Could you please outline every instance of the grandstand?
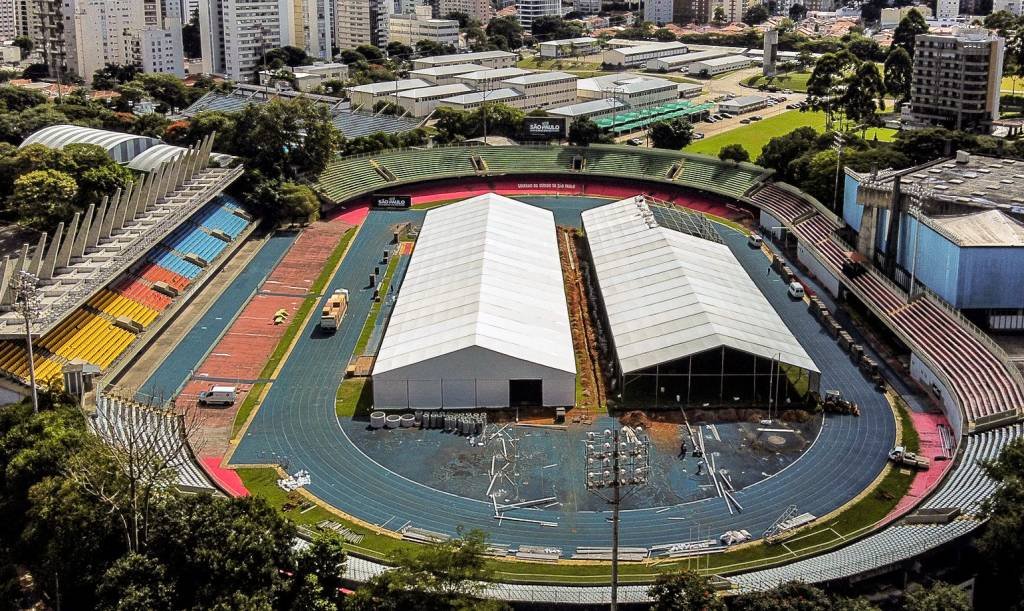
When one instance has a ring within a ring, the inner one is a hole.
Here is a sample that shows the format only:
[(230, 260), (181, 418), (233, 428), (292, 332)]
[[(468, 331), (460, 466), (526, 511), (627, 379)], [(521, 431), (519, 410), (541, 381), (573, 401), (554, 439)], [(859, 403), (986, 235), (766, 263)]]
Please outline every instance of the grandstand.
[[(834, 235), (840, 224), (834, 215), (817, 209), (811, 202), (794, 193), (775, 185), (767, 185), (751, 194), (751, 200), (763, 210), (761, 225), (772, 227), (785, 223), (801, 243), (812, 246), (809, 250), (822, 267), (820, 271), (831, 275), (836, 282), (840, 281), (905, 343), (950, 392), (940, 393), (940, 400), (948, 403), (947, 416), (959, 433), (966, 433), (985, 426), (995, 426), (1017, 418), (1024, 412), (1024, 380), (1002, 350), (991, 339), (930, 293), (920, 293), (909, 301), (905, 292), (873, 269), (854, 278), (843, 275), (842, 266), (851, 247), (840, 242)], [(964, 427), (962, 412), (967, 421)]]
[(391, 115), (377, 115), (372, 113), (352, 110), (348, 102), (337, 98), (313, 94), (289, 92), (281, 92), (260, 87), (238, 85), (232, 92), (210, 91), (180, 113), (184, 117), (192, 117), (203, 111), (238, 112), (250, 104), (263, 104), (273, 99), (284, 99), (300, 97), (314, 101), (327, 107), (331, 115), (334, 126), (347, 138), (354, 138), (380, 132), (389, 133), (401, 133), (420, 127), (421, 119), (398, 117)]
[[(528, 175), (534, 174), (590, 175), (658, 182), (701, 190), (738, 199), (768, 176), (768, 171), (750, 164), (730, 162), (684, 152), (655, 149), (639, 149), (626, 153), (623, 148), (611, 145), (596, 145), (588, 147), (528, 146), (465, 147), (461, 146), (386, 151), (374, 154), (342, 158), (332, 162), (321, 176), (318, 187), (321, 193), (332, 202), (341, 203), (369, 194), (378, 189), (395, 187), (433, 179), (473, 176)], [(481, 166), (473, 165), (476, 159), (482, 162)]]

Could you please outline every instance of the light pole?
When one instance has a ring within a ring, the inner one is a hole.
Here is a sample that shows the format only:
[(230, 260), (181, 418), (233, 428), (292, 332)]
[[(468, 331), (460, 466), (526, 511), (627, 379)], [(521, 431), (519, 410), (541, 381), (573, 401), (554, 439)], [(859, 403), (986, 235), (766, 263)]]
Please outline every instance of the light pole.
[[(607, 429), (600, 433), (588, 432), (585, 443), (586, 489), (612, 505), (612, 554), (611, 595), (610, 610), (617, 611), (619, 527), (619, 508), (623, 498), (622, 487), (628, 487), (626, 498), (639, 487), (648, 483), (650, 472), (650, 439), (641, 427), (624, 427), (613, 431)], [(610, 498), (605, 492), (610, 489)]]
[(15, 308), (25, 321), (25, 328), (31, 391), (32, 393), (33, 411), (37, 414), (39, 410), (34, 363), (34, 358), (31, 327), (33, 322), (41, 312), (42, 307), (41, 302), (42, 298), (38, 288), (39, 279), (30, 272), (22, 270), (18, 272), (14, 279)]

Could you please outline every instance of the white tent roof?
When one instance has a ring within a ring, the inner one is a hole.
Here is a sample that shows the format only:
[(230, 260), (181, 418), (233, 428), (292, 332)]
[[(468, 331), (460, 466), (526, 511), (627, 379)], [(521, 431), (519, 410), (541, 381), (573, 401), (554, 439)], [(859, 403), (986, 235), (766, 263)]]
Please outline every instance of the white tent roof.
[(72, 143), (93, 144), (100, 146), (109, 152), (122, 143), (137, 140), (148, 146), (152, 146), (160, 142), (156, 139), (138, 135), (62, 124), (47, 127), (33, 133), (23, 141), (19, 148), (38, 143), (54, 149), (61, 149), (65, 146)]
[(629, 373), (722, 346), (814, 371), (818, 369), (765, 297), (760, 292), (727, 246), (648, 223), (643, 217), (633, 197), (583, 212), (583, 220), (621, 369)]
[(372, 372), (376, 375), (475, 346), (575, 375), (576, 369), (553, 216), (549, 211), (490, 193), (428, 211)]

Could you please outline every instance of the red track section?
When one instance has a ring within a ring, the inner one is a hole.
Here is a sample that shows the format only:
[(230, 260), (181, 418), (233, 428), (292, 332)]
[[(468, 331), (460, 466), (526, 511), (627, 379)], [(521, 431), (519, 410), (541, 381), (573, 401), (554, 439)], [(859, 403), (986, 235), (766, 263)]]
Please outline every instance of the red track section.
[(201, 459), (201, 466), (212, 479), (224, 490), (235, 497), (240, 497), (251, 496), (249, 492), (235, 470), (220, 467), (221, 458), (215, 457), (205, 457)]
[[(901, 516), (922, 501), (942, 480), (945, 474), (952, 465), (952, 461), (948, 460), (939, 431), (939, 425), (949, 427), (948, 421), (942, 414), (928, 414), (911, 412), (910, 415), (920, 440), (920, 455), (929, 458), (931, 465), (930, 469), (916, 474), (911, 485), (910, 489), (887, 516), (884, 521), (887, 523)], [(943, 456), (943, 460), (936, 459)]]
[[(204, 423), (196, 452), (204, 456), (222, 456), (227, 448), (237, 410), (256, 381), (316, 278), (343, 234), (353, 226), (339, 221), (316, 223), (304, 230), (270, 274), (258, 293), (249, 301), (197, 370), (177, 398), (178, 405), (195, 405), (198, 394), (216, 385), (236, 385), (238, 395), (232, 407), (198, 407)], [(282, 324), (274, 324), (275, 313), (282, 309), (289, 315)]]

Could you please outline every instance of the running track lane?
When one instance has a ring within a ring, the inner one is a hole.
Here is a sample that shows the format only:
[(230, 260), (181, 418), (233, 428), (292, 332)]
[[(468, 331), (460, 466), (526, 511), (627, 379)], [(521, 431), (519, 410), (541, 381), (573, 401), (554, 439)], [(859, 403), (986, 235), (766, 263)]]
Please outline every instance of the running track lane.
[[(459, 527), (484, 529), (496, 544), (557, 546), (568, 552), (578, 546), (611, 544), (605, 515), (599, 512), (566, 513), (555, 510), (519, 510), (508, 515), (559, 522), (558, 528), (504, 521), (499, 527), (489, 502), (452, 495), (415, 483), (378, 466), (350, 442), (334, 416), (334, 394), (370, 306), (371, 293), (363, 289), (367, 271), (376, 261), (382, 246), (391, 239), (390, 223), (419, 217), (418, 212), (371, 213), (331, 285), (349, 288), (353, 296), (349, 313), (337, 335), (322, 337), (316, 333), (316, 321), (310, 321), (234, 455), (231, 464), (256, 464), (287, 460), (290, 470), (307, 469), (313, 474), (309, 491), (328, 503), (367, 522), (397, 527), (408, 522), (418, 527), (454, 535)], [(627, 511), (622, 514), (622, 545), (646, 547), (688, 540), (695, 524), (715, 536), (728, 529), (746, 528), (757, 537), (790, 504), (821, 517), (857, 495), (880, 473), (896, 434), (890, 407), (807, 311), (804, 303), (789, 301), (784, 284), (776, 274), (765, 275), (767, 261), (761, 253), (746, 246), (745, 236), (726, 230), (726, 242), (822, 370), (822, 389), (837, 388), (861, 406), (862, 417), (828, 416), (816, 441), (803, 457), (778, 474), (735, 494), (745, 512), (731, 516), (720, 498), (691, 502), (657, 514), (655, 508)]]

